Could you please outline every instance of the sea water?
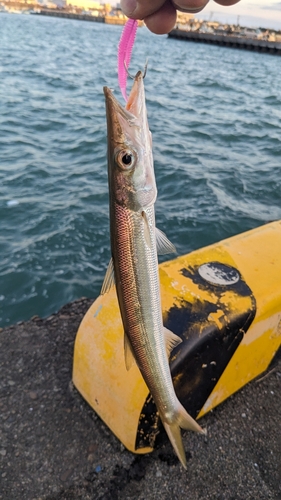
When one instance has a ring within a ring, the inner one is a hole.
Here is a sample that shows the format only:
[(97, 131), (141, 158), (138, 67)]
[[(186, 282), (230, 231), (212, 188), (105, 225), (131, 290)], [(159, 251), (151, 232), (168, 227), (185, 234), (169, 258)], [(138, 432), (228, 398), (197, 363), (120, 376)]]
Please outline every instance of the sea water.
[[(37, 315), (46, 316), (58, 310), (63, 304), (82, 296), (95, 298), (99, 293), (110, 255), (106, 145), (106, 127), (103, 85), (113, 88), (118, 98), (122, 99), (117, 82), (117, 47), (122, 27), (40, 16), (0, 14), (0, 323), (2, 327)], [(133, 74), (143, 68), (148, 57), (148, 69), (145, 83), (149, 123), (153, 136), (155, 169), (158, 191), (156, 210), (156, 223), (177, 247), (178, 254), (183, 254), (281, 217), (281, 58), (277, 56), (181, 41), (151, 34), (145, 27), (138, 30), (130, 70)]]

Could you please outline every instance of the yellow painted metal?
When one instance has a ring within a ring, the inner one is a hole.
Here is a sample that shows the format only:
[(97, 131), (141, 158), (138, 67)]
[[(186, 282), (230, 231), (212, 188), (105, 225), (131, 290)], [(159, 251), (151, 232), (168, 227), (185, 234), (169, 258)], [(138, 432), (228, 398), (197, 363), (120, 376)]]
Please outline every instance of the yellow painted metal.
[[(124, 358), (124, 340), (122, 324), (116, 296), (114, 288), (109, 293), (97, 299), (90, 308), (82, 321), (77, 334), (74, 351), (73, 380), (75, 386), (86, 400), (120, 440), (130, 451), (134, 451), (135, 447), (136, 431), (142, 406), (148, 394), (148, 390), (135, 364), (127, 373)], [(139, 452), (146, 453), (152, 450), (144, 448)]]
[[(260, 374), (265, 371), (281, 344), (281, 221), (277, 221), (164, 263), (159, 266), (163, 312), (164, 317), (174, 304), (183, 300), (189, 302), (206, 300), (216, 303), (216, 297), (184, 276), (180, 270), (210, 262), (217, 262), (236, 268), (252, 292), (256, 302), (256, 316), (233, 355), (200, 412), (199, 418)], [(148, 395), (148, 390), (136, 365), (127, 373), (124, 360), (123, 331), (115, 290), (113, 288), (109, 293), (95, 300), (83, 319), (78, 331), (75, 344), (73, 371), (73, 381), (77, 389), (125, 446), (133, 452), (144, 453), (151, 451), (151, 447), (135, 450), (136, 435), (140, 416), (144, 403)], [(222, 299), (225, 307), (230, 311), (248, 308), (249, 297), (241, 297), (226, 291)], [(209, 323), (220, 327), (221, 320), (220, 311), (208, 316)]]

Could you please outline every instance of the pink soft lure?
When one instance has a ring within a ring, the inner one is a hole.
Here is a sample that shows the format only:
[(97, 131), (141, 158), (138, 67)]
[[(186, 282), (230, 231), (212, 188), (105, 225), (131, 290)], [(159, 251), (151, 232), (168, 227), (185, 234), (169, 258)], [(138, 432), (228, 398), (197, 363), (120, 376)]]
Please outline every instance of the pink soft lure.
[(137, 20), (129, 19), (126, 23), (122, 32), (118, 48), (118, 80), (121, 92), (126, 102), (128, 100), (126, 91), (128, 71), (129, 66), (137, 28), (138, 25)]

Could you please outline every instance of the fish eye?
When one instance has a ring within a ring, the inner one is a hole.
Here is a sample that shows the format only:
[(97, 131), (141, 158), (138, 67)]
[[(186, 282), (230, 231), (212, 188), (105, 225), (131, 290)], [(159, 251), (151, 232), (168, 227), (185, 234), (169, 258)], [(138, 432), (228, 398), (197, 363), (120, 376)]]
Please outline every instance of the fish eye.
[(129, 149), (124, 149), (117, 151), (117, 152), (115, 156), (116, 160), (116, 161), (119, 167), (124, 170), (128, 170), (132, 169), (135, 165), (137, 157), (136, 153), (133, 151)]

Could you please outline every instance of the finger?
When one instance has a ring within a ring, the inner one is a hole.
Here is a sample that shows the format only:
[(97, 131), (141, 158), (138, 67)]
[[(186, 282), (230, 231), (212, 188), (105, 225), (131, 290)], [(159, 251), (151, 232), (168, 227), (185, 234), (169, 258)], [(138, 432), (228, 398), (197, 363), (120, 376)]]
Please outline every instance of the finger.
[(146, 0), (121, 0), (120, 5), (122, 10), (126, 16), (136, 19), (143, 19), (149, 16), (160, 9), (165, 4), (165, 0), (154, 0), (153, 2), (149, 2)]
[(177, 10), (184, 12), (190, 13), (194, 14), (199, 12), (204, 9), (204, 8), (208, 3), (209, 0), (172, 0), (172, 2)]
[(144, 22), (149, 30), (156, 34), (166, 34), (174, 28), (176, 21), (177, 14), (175, 9), (169, 0), (167, 0), (163, 6), (156, 12), (144, 18)]

